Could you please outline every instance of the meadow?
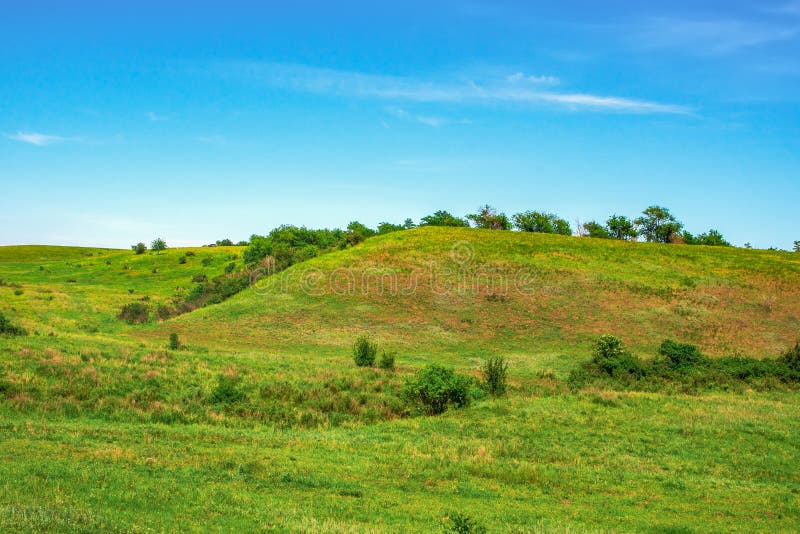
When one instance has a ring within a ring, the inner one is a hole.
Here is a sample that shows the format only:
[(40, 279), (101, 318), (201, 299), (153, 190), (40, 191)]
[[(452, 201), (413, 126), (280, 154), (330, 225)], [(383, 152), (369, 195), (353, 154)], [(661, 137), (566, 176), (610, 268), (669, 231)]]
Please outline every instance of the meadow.
[[(212, 278), (243, 267), (243, 247), (176, 249), (138, 255), (126, 250), (55, 247), (0, 247), (0, 311), (29, 335), (0, 337), (0, 530), (5, 532), (150, 531), (428, 532), (446, 529), (455, 514), (465, 514), (492, 532), (629, 532), (794, 531), (800, 522), (800, 410), (800, 391), (790, 383), (775, 388), (713, 387), (696, 392), (618, 390), (611, 384), (570, 388), (568, 375), (591, 357), (592, 342), (603, 333), (621, 337), (633, 353), (649, 359), (667, 337), (698, 345), (710, 357), (776, 358), (800, 338), (800, 255), (783, 252), (637, 243), (468, 229), (421, 228), (372, 238), (357, 246), (323, 255), (262, 279), (231, 299), (165, 320), (155, 319), (156, 306), (186, 297), (199, 275)], [(411, 412), (403, 401), (402, 383), (424, 365), (437, 362), (477, 378), (483, 359), (503, 355), (510, 363), (507, 396), (478, 398), (471, 406), (431, 417)], [(398, 353), (396, 370), (355, 367), (351, 353), (353, 340), (367, 333), (384, 349)], [(133, 326), (116, 317), (123, 305), (139, 301), (154, 311), (150, 322)], [(173, 332), (182, 346), (168, 347)]]

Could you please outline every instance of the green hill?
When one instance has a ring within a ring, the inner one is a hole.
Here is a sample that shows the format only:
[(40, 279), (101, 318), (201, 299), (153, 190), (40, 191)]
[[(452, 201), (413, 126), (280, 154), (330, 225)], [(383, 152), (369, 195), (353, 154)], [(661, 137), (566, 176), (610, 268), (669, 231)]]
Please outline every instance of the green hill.
[[(772, 382), (712, 386), (688, 394), (665, 387), (642, 392), (593, 385), (574, 391), (564, 378), (589, 357), (591, 340), (600, 334), (615, 333), (640, 355), (651, 356), (664, 337), (695, 343), (711, 357), (737, 353), (772, 358), (794, 343), (800, 331), (800, 255), (778, 252), (634, 243), (470, 229), (421, 228), (372, 238), (357, 246), (321, 256), (265, 278), (231, 299), (164, 321), (132, 326), (116, 318), (121, 306), (139, 301), (152, 308), (191, 292), (198, 274), (211, 278), (242, 266), (242, 248), (171, 249), (161, 254), (134, 255), (131, 251), (50, 247), (0, 247), (0, 311), (10, 323), (28, 329), (29, 335), (0, 336), (0, 513), (1, 532), (273, 531), (278, 532), (436, 532), (459, 512), (494, 532), (619, 532), (793, 531), (800, 516), (800, 427), (797, 385)], [(427, 363), (442, 363), (477, 378), (482, 357), (503, 354), (510, 361), (508, 395), (498, 399), (476, 394), (471, 406), (428, 418), (405, 405), (402, 384)], [(383, 350), (397, 351), (397, 370), (355, 367), (350, 350), (355, 337), (369, 332)], [(180, 348), (168, 348), (171, 333), (179, 334)]]
[(367, 331), (386, 344), (406, 352), (471, 355), (488, 352), (521, 355), (585, 351), (594, 337), (610, 332), (621, 337), (636, 350), (650, 353), (666, 337), (697, 344), (710, 355), (743, 354), (759, 357), (776, 355), (794, 342), (800, 333), (800, 254), (727, 248), (633, 243), (526, 233), (436, 228), (422, 228), (372, 238), (357, 247), (319, 257), (259, 282), (256, 286), (223, 303), (180, 318), (152, 331), (153, 336), (164, 336), (167, 330), (177, 330), (198, 344), (273, 351), (348, 350), (354, 336)]

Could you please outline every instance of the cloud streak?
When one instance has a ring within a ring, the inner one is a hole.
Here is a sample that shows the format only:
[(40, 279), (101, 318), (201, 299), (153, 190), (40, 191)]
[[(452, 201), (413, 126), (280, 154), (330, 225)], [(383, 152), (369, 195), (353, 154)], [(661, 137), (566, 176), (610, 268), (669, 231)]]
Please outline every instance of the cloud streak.
[(212, 71), (214, 75), (226, 78), (244, 80), (277, 89), (340, 97), (424, 103), (471, 104), (530, 104), (556, 106), (574, 111), (600, 111), (645, 114), (688, 114), (692, 110), (683, 106), (622, 97), (543, 90), (537, 85), (557, 83), (555, 77), (535, 77), (513, 74), (505, 78), (479, 83), (472, 81), (431, 81), (405, 77), (378, 75), (313, 67), (262, 62), (227, 62), (213, 65)]
[(5, 135), (8, 139), (12, 140), (37, 146), (46, 146), (61, 143), (68, 139), (60, 136), (59, 136), (33, 132), (22, 132), (20, 131), (15, 134)]

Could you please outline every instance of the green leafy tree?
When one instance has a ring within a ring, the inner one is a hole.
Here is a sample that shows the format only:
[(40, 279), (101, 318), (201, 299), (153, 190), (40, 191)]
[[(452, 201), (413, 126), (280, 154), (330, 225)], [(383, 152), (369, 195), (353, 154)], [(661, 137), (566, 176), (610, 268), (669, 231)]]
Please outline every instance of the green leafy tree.
[(693, 242), (689, 243), (687, 240), (687, 244), (692, 244), (710, 246), (721, 246), (728, 247), (732, 246), (723, 236), (719, 231), (712, 229), (707, 232), (700, 234), (693, 238)]
[(233, 244), (232, 240), (228, 239), (221, 239), (223, 240), (218, 240), (216, 241), (216, 245), (221, 246), (233, 246)]
[(609, 233), (614, 239), (623, 240), (632, 240), (638, 237), (639, 233), (638, 233), (634, 224), (631, 220), (624, 216), (614, 214), (606, 221), (606, 227)]
[(375, 230), (369, 228), (357, 221), (352, 221), (347, 227), (346, 237), (349, 245), (355, 245), (376, 234)]
[(151, 244), (151, 250), (157, 253), (159, 253), (167, 248), (167, 244), (166, 243), (163, 239), (159, 238), (156, 238)]
[(381, 222), (378, 226), (377, 230), (380, 235), (386, 234), (398, 231), (401, 231), (406, 229), (404, 225), (394, 224), (387, 222)]
[(572, 231), (569, 223), (565, 220), (560, 218), (556, 215), (542, 212), (532, 211), (525, 212), (516, 214), (512, 217), (514, 226), (521, 231), (567, 235), (572, 235)]
[(586, 236), (592, 238), (611, 239), (612, 237), (611, 233), (609, 232), (607, 228), (594, 221), (590, 221), (582, 225)]
[(642, 216), (636, 219), (634, 223), (637, 227), (639, 232), (646, 238), (648, 242), (665, 243), (670, 243), (678, 236), (683, 226), (670, 212), (669, 209), (658, 206), (651, 206), (642, 212)]
[(416, 225), (411, 218), (406, 218), (403, 224), (404, 229), (411, 229), (416, 227)]
[(446, 211), (440, 210), (430, 215), (426, 216), (421, 219), (420, 226), (433, 226), (456, 227), (469, 227), (469, 223), (465, 220), (454, 216)]
[(143, 242), (140, 242), (135, 245), (134, 245), (130, 248), (138, 255), (146, 253), (147, 247)]
[(506, 215), (502, 213), (498, 213), (495, 209), (488, 205), (483, 205), (477, 214), (470, 214), (466, 216), (467, 219), (473, 222), (474, 226), (481, 229), (504, 230), (511, 230), (511, 224)]
[(793, 249), (795, 253), (800, 253), (800, 241), (794, 241), (793, 245)]

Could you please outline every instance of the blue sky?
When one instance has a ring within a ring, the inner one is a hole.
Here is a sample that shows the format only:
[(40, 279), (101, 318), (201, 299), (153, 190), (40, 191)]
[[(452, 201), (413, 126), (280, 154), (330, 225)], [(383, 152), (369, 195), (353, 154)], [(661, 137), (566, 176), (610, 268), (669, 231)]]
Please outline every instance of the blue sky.
[(486, 202), (509, 214), (530, 209), (553, 211), (575, 223), (619, 213), (634, 216), (650, 204), (666, 205), (696, 234), (714, 227), (735, 243), (790, 248), (800, 228), (800, 0), (753, 2), (518, 2), (514, 1), (294, 2), (139, 2), (122, 8), (111, 2), (31, 2), (4, 5), (0, 29), (0, 244), (34, 243), (124, 246), (161, 236), (171, 245), (200, 244), (224, 237), (240, 240), (283, 223), (333, 227), (357, 219), (367, 224), (420, 217), (441, 208), (462, 216)]

